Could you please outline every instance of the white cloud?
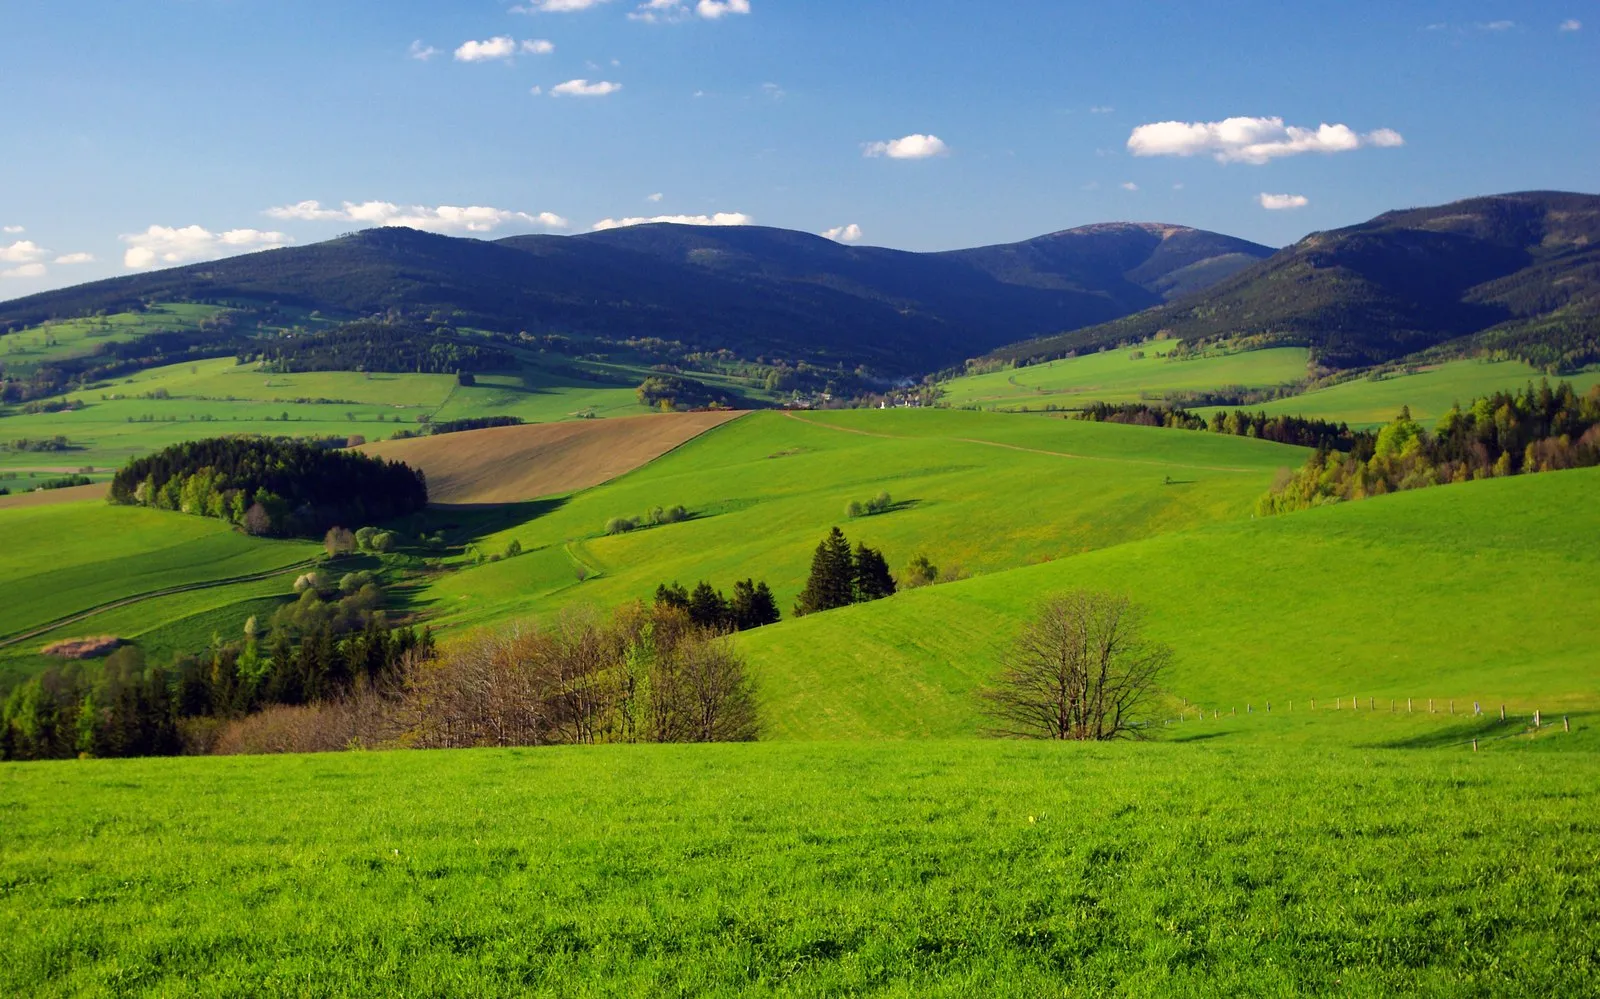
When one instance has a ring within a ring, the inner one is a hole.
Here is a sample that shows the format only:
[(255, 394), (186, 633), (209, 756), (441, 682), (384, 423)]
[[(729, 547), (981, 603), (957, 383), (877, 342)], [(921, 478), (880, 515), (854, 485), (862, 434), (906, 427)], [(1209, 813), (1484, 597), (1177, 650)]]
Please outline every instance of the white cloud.
[(607, 0), (534, 0), (530, 3), (516, 5), (510, 8), (510, 12), (524, 14), (574, 12), (588, 9), (609, 1)]
[(863, 232), (858, 224), (852, 223), (847, 225), (831, 228), (820, 234), (828, 239), (843, 243), (854, 243), (860, 241), (863, 237)]
[(76, 265), (90, 263), (94, 262), (95, 258), (92, 253), (84, 252), (78, 252), (66, 253), (55, 258), (54, 263), (62, 265)]
[[(634, 11), (629, 13), (629, 19), (651, 23), (677, 23), (691, 16), (691, 9), (688, 0), (646, 0)], [(745, 15), (751, 12), (750, 0), (695, 0), (692, 9), (692, 13), (703, 19), (717, 20), (727, 15)]]
[(655, 203), (659, 203), (664, 197), (663, 193), (658, 192), (650, 194), (646, 198), (646, 200)]
[(24, 279), (42, 277), (47, 273), (47, 267), (41, 263), (30, 263), (0, 271), (0, 279)]
[(1286, 126), (1280, 117), (1236, 117), (1216, 122), (1187, 122), (1171, 121), (1141, 125), (1134, 129), (1126, 146), (1134, 156), (1189, 156), (1210, 154), (1220, 163), (1237, 162), (1260, 165), (1276, 158), (1314, 152), (1328, 154), (1350, 151), (1365, 146), (1392, 147), (1404, 144), (1403, 136), (1391, 129), (1381, 129), (1362, 135), (1342, 124), (1323, 124), (1315, 129), (1297, 126)]
[(696, 7), (696, 13), (702, 18), (715, 20), (729, 14), (749, 14), (751, 9), (749, 0), (698, 0)]
[(176, 228), (152, 225), (144, 232), (119, 237), (129, 246), (124, 255), (124, 265), (135, 270), (164, 264), (177, 264), (214, 259), (238, 253), (249, 252), (287, 245), (292, 239), (281, 232), (238, 229), (215, 234), (197, 225)]
[(1139, 190), (1139, 186), (1135, 183), (1130, 181), (1128, 182), (1124, 182), (1119, 185), (1124, 191), (1135, 192)]
[(1511, 20), (1497, 20), (1491, 22), (1481, 23), (1476, 26), (1481, 30), (1495, 32), (1506, 31), (1515, 27), (1516, 23)]
[(552, 212), (529, 213), (482, 206), (401, 206), (390, 202), (370, 201), (362, 203), (344, 202), (342, 208), (326, 208), (317, 201), (310, 200), (268, 209), (265, 214), (276, 219), (307, 221), (336, 221), (360, 223), (375, 226), (407, 227), (436, 232), (490, 232), (506, 224), (518, 223), (556, 229), (569, 227), (568, 220)]
[(1574, 19), (1568, 19), (1560, 24), (1557, 29), (1561, 32), (1576, 32), (1581, 30), (1583, 26), (1581, 21)]
[(0, 263), (21, 264), (31, 264), (42, 260), (51, 252), (30, 240), (21, 240), (13, 243), (9, 246), (0, 246)]
[(409, 49), (409, 57), (416, 60), (425, 62), (439, 54), (439, 50), (431, 45), (427, 45), (420, 40), (414, 40)]
[(591, 228), (595, 231), (600, 231), (646, 224), (665, 223), (707, 226), (738, 226), (754, 224), (754, 218), (743, 213), (728, 213), (720, 212), (713, 215), (677, 215), (649, 217), (634, 217), (619, 219), (607, 218), (595, 223)]
[(770, 82), (766, 82), (761, 85), (761, 90), (764, 95), (773, 100), (782, 100), (786, 95), (786, 91), (778, 84)]
[(1263, 208), (1274, 211), (1298, 209), (1309, 205), (1309, 199), (1302, 195), (1261, 193), (1258, 198), (1259, 203)]
[(589, 97), (606, 96), (621, 90), (623, 86), (619, 83), (604, 81), (591, 81), (579, 78), (567, 81), (552, 87), (549, 92), (553, 96), (572, 96)]
[(534, 96), (539, 96), (543, 94), (543, 89), (540, 85), (535, 85), (529, 89), (530, 94)]
[(869, 158), (886, 157), (893, 159), (921, 159), (945, 155), (950, 151), (948, 145), (936, 136), (929, 134), (911, 134), (898, 139), (866, 143), (863, 147), (864, 155)]
[(499, 60), (508, 60), (519, 54), (544, 55), (554, 51), (554, 44), (547, 40), (533, 39), (518, 42), (510, 36), (498, 36), (482, 41), (468, 40), (454, 51), (454, 58), (461, 62), (481, 62)]
[(25, 232), (25, 227), (20, 225), (8, 225), (0, 228), (0, 232), (13, 235)]
[(1108, 114), (1113, 112), (1114, 108), (1110, 106), (1094, 106), (1089, 109), (1089, 114)]

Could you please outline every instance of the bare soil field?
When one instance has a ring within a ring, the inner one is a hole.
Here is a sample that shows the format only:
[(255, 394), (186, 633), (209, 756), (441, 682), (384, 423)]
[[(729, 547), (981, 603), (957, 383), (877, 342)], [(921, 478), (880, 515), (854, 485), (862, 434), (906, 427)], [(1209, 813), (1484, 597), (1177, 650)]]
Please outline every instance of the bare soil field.
[(387, 459), (404, 461), (426, 473), (430, 499), (435, 504), (480, 505), (520, 502), (598, 485), (650, 462), (703, 433), (744, 414), (724, 411), (658, 415), (529, 425), (472, 431), (367, 445), (362, 450)]
[(103, 500), (109, 493), (109, 484), (102, 482), (86, 485), (59, 489), (22, 492), (0, 497), (0, 510), (14, 508), (30, 507), (99, 499)]

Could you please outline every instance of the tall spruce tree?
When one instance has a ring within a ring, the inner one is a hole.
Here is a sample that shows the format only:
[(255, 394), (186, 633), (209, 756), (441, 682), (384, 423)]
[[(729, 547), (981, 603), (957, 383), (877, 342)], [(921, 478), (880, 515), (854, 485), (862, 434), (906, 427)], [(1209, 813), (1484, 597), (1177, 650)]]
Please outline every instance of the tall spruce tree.
[(758, 584), (752, 579), (736, 582), (733, 593), (732, 610), (736, 629), (743, 631), (779, 622), (780, 614), (773, 595), (764, 581)]
[(896, 591), (896, 584), (891, 574), (886, 560), (880, 551), (858, 544), (853, 558), (855, 600), (862, 602), (876, 600), (893, 595)]
[(854, 603), (854, 562), (849, 544), (839, 527), (833, 527), (829, 534), (818, 546), (814, 554), (810, 576), (795, 608), (797, 616), (829, 610)]

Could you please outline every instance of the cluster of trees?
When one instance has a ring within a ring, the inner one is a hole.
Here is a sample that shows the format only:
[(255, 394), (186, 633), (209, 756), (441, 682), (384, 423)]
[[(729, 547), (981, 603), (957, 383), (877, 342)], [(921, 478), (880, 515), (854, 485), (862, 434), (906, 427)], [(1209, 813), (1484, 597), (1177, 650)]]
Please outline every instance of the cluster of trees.
[(882, 552), (858, 543), (853, 552), (846, 537), (838, 527), (834, 527), (818, 546), (814, 554), (809, 577), (794, 609), (796, 617), (858, 603), (872, 601), (893, 595), (898, 588)]
[(237, 352), (238, 363), (260, 362), (272, 371), (348, 371), (455, 374), (459, 372), (512, 370), (518, 366), (514, 353), (492, 343), (458, 335), (452, 328), (415, 322), (368, 319), (348, 323), (320, 333), (280, 337), (263, 348), (261, 341), (251, 341)]
[(99, 344), (88, 354), (76, 357), (58, 358), (30, 372), (0, 372), (0, 404), (18, 404), (53, 396), (103, 380), (122, 377), (149, 367), (227, 356), (234, 353), (242, 341), (232, 334), (232, 325), (195, 331), (163, 331), (147, 334), (130, 341), (112, 341)]
[(675, 582), (658, 586), (654, 600), (655, 606), (683, 612), (696, 627), (720, 633), (750, 630), (779, 622), (781, 616), (773, 594), (765, 581), (757, 582), (752, 579), (735, 582), (731, 600), (706, 581), (700, 581), (692, 592)]
[(289, 438), (227, 437), (182, 443), (131, 461), (111, 481), (111, 499), (115, 503), (146, 506), (227, 520), (256, 535), (317, 537), (336, 524), (387, 520), (421, 510), (428, 503), (424, 474), (404, 464), (349, 451), (324, 450)]
[(702, 382), (674, 374), (653, 374), (646, 377), (636, 389), (638, 400), (642, 405), (665, 410), (683, 410), (702, 409), (718, 406), (727, 407), (731, 406), (730, 398), (724, 393), (717, 392)]
[(1252, 413), (1240, 410), (1230, 412), (1216, 411), (1208, 418), (1181, 408), (1169, 408), (1140, 403), (1115, 404), (1096, 402), (1083, 409), (1078, 415), (1079, 420), (1201, 431), (1262, 439), (1304, 447), (1369, 454), (1376, 438), (1368, 431), (1353, 431), (1347, 424), (1290, 416), (1269, 416), (1263, 412)]
[(852, 501), (847, 504), (846, 513), (848, 517), (853, 519), (865, 516), (877, 515), (891, 510), (893, 505), (889, 492), (881, 492), (876, 496), (864, 502)]
[(43, 453), (62, 452), (71, 450), (75, 447), (65, 435), (56, 435), (49, 438), (25, 438), (12, 440), (4, 446), (16, 452), (31, 453)]
[(1377, 434), (1371, 455), (1319, 452), (1258, 502), (1258, 513), (1271, 514), (1399, 491), (1479, 479), (1600, 465), (1600, 385), (1580, 397), (1566, 381), (1554, 388), (1546, 381), (1517, 392), (1499, 392), (1477, 400), (1466, 408), (1452, 407), (1430, 432), (1412, 418), (1408, 408)]
[(147, 664), (139, 648), (125, 645), (102, 663), (72, 662), (54, 665), (13, 689), (0, 708), (0, 759), (12, 760), (161, 755), (210, 752), (219, 731), (235, 720), (276, 705), (310, 705), (347, 697), (357, 690), (395, 682), (405, 663), (434, 654), (432, 633), (388, 628), (381, 614), (353, 606), (374, 599), (358, 591), (349, 598), (325, 601), (311, 590), (275, 617), (271, 636), (263, 636), (253, 617), (247, 622), (241, 643), (215, 642), (206, 653), (181, 656), (169, 666)]
[(682, 522), (690, 519), (691, 513), (682, 504), (668, 508), (656, 507), (639, 517), (611, 517), (606, 523), (604, 530), (607, 535), (615, 535), (627, 533), (646, 527), (651, 527)]

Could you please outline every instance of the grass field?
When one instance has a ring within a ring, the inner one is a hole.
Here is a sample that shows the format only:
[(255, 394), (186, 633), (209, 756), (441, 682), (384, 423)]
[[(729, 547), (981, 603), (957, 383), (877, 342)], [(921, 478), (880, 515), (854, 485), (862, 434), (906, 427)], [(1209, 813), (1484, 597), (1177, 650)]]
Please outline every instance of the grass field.
[(140, 313), (123, 313), (106, 316), (56, 320), (0, 337), (0, 358), (9, 370), (17, 374), (30, 375), (41, 366), (87, 355), (103, 344), (133, 341), (153, 333), (198, 330), (201, 321), (225, 311), (222, 307), (185, 303), (166, 303)]
[[(1430, 424), (1457, 403), (1466, 406), (1474, 399), (1502, 390), (1514, 390), (1539, 381), (1546, 375), (1519, 361), (1497, 362), (1462, 360), (1425, 368), (1412, 375), (1390, 375), (1379, 381), (1362, 379), (1253, 407), (1271, 414), (1285, 414), (1349, 422), (1353, 425), (1371, 425), (1391, 422), (1404, 406), (1409, 406), (1414, 417)], [(1551, 379), (1552, 383), (1562, 380), (1570, 381), (1580, 393), (1600, 383), (1600, 368), (1592, 368), (1574, 375)]]
[[(710, 580), (723, 589), (748, 576), (767, 579), (786, 613), (803, 584), (814, 547), (832, 525), (841, 524), (854, 539), (884, 550), (896, 570), (920, 551), (945, 568), (982, 574), (1012, 568), (1204, 523), (1246, 516), (1256, 496), (1268, 488), (1277, 469), (1303, 462), (1302, 451), (1261, 441), (1051, 419), (962, 412), (890, 410), (810, 414), (755, 413), (705, 434), (649, 465), (603, 486), (505, 513), (519, 519), (480, 540), (484, 552), (502, 551), (514, 538), (526, 554), (441, 577), (418, 597), (418, 605), (446, 624), (480, 623), (588, 601), (602, 606), (649, 597), (660, 582)], [(681, 504), (695, 515), (685, 522), (612, 537), (602, 531), (608, 519)], [(846, 522), (845, 506), (889, 491), (897, 506), (891, 513)]]
[(0, 978), (12, 996), (459, 995), (641, 996), (848, 995), (918, 996), (1581, 995), (1590, 989), (1600, 937), (1600, 756), (1589, 753), (1447, 753), (1375, 749), (1305, 751), (1222, 739), (1166, 745), (1066, 746), (983, 743), (595, 748), (9, 765), (0, 769)]
[(1293, 383), (1306, 377), (1308, 353), (1304, 348), (1276, 348), (1172, 361), (1160, 353), (1161, 343), (1149, 343), (1136, 350), (1145, 356), (1134, 360), (1135, 349), (1112, 350), (1020, 368), (958, 378), (945, 383), (941, 403), (958, 408), (969, 407), (1003, 410), (1058, 408), (1072, 409), (1093, 401), (1114, 402), (1159, 401), (1167, 392), (1215, 390), (1230, 386), (1261, 388)]
[(595, 384), (531, 373), (526, 385), (520, 376), (483, 376), (481, 384), (463, 388), (452, 375), (327, 372), (269, 374), (227, 358), (153, 368), (106, 386), (63, 396), (83, 404), (80, 410), (50, 414), (14, 414), (0, 418), (0, 442), (65, 435), (74, 449), (62, 452), (22, 452), (0, 449), (0, 472), (86, 467), (114, 470), (133, 456), (186, 440), (231, 433), (303, 436), (360, 434), (370, 440), (386, 439), (401, 429), (418, 430), (421, 418), (442, 420), (495, 415), (519, 416), (530, 422), (554, 422), (590, 410), (601, 416), (636, 415), (650, 412), (639, 404), (632, 387)]

